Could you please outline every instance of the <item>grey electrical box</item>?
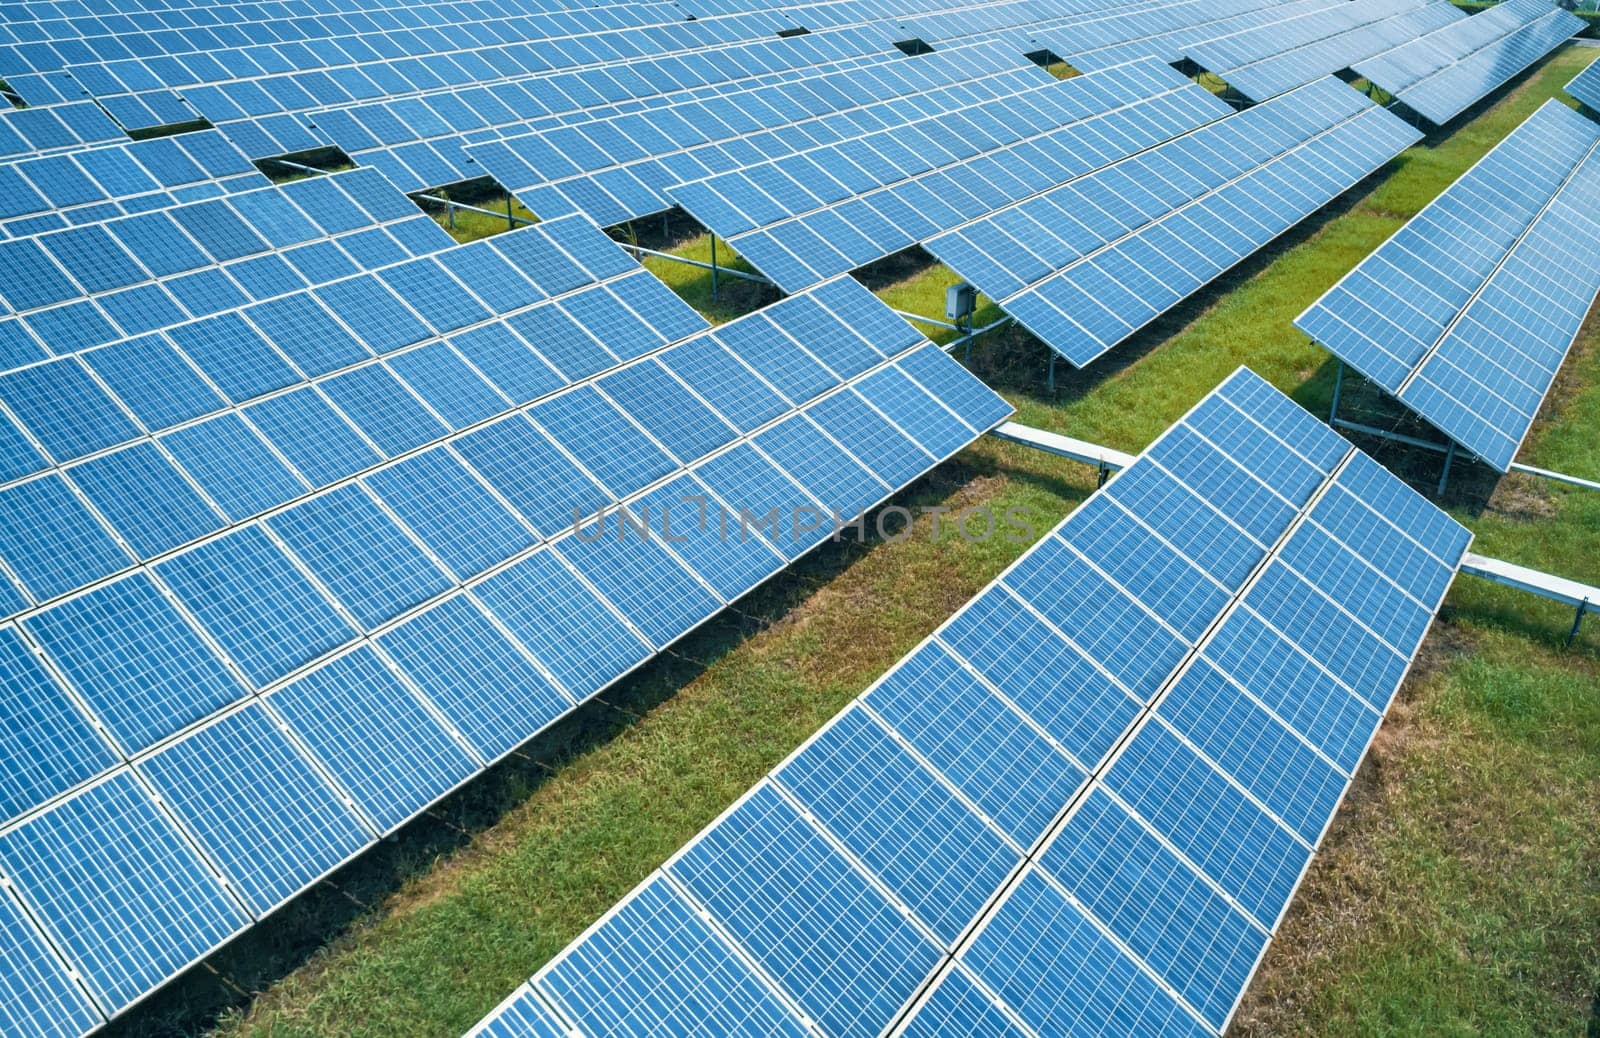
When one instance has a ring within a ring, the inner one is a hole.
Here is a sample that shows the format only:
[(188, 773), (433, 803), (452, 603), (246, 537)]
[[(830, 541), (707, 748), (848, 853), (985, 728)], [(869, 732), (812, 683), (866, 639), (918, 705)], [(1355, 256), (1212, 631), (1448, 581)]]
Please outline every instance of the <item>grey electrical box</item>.
[(945, 316), (951, 320), (960, 321), (971, 316), (975, 312), (977, 291), (973, 285), (964, 282), (947, 287)]

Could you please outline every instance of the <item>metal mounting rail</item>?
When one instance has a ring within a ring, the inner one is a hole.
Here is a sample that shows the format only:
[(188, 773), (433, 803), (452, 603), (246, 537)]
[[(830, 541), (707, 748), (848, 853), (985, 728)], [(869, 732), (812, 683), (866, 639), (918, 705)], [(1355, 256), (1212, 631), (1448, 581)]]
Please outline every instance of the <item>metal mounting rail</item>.
[(1512, 463), (1509, 470), (1592, 490), (1600, 490), (1600, 482), (1519, 463)]
[(1576, 614), (1566, 642), (1570, 645), (1578, 633), (1584, 616), (1591, 608), (1600, 607), (1600, 588), (1500, 560), (1469, 553), (1462, 560), (1459, 572), (1489, 580), (1502, 585), (1540, 596), (1576, 609)]
[[(1600, 608), (1600, 588), (1500, 560), (1469, 553), (1461, 561), (1459, 573), (1481, 578), (1575, 608), (1576, 614), (1566, 642), (1570, 645), (1579, 632), (1583, 618), (1592, 609)], [(1008, 420), (990, 432), (991, 436), (1096, 467), (1102, 484), (1111, 473), (1127, 467), (1137, 459), (1135, 455), (1056, 433), (1031, 427)]]
[(992, 436), (1096, 467), (1099, 471), (1102, 485), (1112, 472), (1118, 471), (1132, 464), (1136, 459), (1135, 455), (1056, 433), (1031, 427), (1012, 421), (1007, 421), (990, 432)]

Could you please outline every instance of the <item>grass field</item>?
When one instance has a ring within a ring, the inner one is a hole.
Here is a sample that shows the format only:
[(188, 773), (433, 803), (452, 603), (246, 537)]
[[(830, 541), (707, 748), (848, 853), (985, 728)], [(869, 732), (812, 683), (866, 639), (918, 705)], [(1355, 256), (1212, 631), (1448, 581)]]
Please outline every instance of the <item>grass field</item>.
[[(226, 1036), (453, 1035), (468, 1027), (1003, 568), (1023, 546), (922, 537), (895, 543), (836, 543), (819, 550), (662, 658), (239, 942), (122, 1026), (122, 1034), (215, 1029)], [(1566, 650), (1570, 612), (1465, 577), (1460, 579), (1235, 1024), (1236, 1034), (1600, 1034), (1600, 618)], [(1334, 371), (1329, 356), (1290, 327), (1291, 319), (1575, 74), (1594, 52), (1570, 49), (1549, 60), (1455, 131), (1408, 152), (1375, 179), (1087, 372), (1059, 371), (1055, 398), (1044, 393), (1045, 350), (1016, 331), (999, 332), (975, 348), (972, 367), (1017, 405), (1020, 421), (1136, 451), (1242, 362), (1313, 410), (1325, 413)], [(1600, 584), (1600, 495), (1460, 468), (1446, 504), (1477, 533), (1479, 551)], [(1094, 486), (1090, 470), (995, 441), (982, 441), (901, 495), (901, 503), (1025, 508), (1040, 532), (1069, 512)], [(1600, 477), (1600, 329), (1590, 322), (1522, 459), (1542, 466)], [(935, 267), (881, 288), (893, 305), (937, 316), (949, 273)], [(687, 267), (660, 269), (690, 301), (708, 305), (709, 277)], [(1379, 450), (1380, 458), (1423, 483), (1437, 479), (1437, 459)], [(1346, 384), (1349, 410), (1395, 427), (1401, 416)], [(711, 316), (722, 319), (760, 301), (761, 288), (736, 286)], [(709, 251), (704, 238), (677, 243), (691, 254)]]

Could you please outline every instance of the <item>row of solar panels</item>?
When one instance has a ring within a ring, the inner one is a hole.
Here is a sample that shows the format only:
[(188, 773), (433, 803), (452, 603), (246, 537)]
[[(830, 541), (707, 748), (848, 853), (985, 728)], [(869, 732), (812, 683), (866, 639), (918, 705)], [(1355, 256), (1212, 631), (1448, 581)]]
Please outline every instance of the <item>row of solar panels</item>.
[(1467, 17), (1463, 11), (1448, 0), (1338, 0), (1328, 6), (1293, 19), (1187, 47), (1185, 57), (1226, 81), (1230, 87), (1249, 98), (1260, 101), (1351, 66)]
[(1131, 155), (1229, 113), (1228, 106), (1157, 60), (1147, 59), (1107, 71), (1050, 83), (1013, 95), (671, 189), (670, 196), (786, 291), (794, 291), (906, 248), (933, 235)]
[(840, 72), (827, 72), (651, 110), (601, 118), (468, 148), (471, 158), (532, 211), (544, 218), (581, 210), (605, 227), (667, 210), (675, 204), (665, 194), (669, 187), (968, 106), (1050, 81), (1046, 72), (993, 46), (975, 46)]
[(1420, 133), (1329, 77), (1209, 125), (925, 242), (929, 251), (1001, 305), (1006, 312), (1072, 365), (1085, 366), (1244, 258), (1317, 211), (1420, 138)]
[(474, 1032), (479, 1035), (782, 1034), (1222, 1034), (1411, 661), (1471, 539), (1469, 533), (1251, 373), (1239, 371), (975, 599), (540, 972)]
[(878, 62), (901, 55), (864, 30), (845, 30), (790, 40), (770, 40), (606, 64), (554, 75), (518, 75), (499, 80), (473, 82), (379, 105), (363, 103), (387, 95), (374, 91), (341, 103), (330, 99), (292, 114), (260, 115), (245, 107), (225, 107), (209, 115), (249, 154), (262, 157), (333, 145), (335, 133), (358, 138), (362, 132), (391, 141), (363, 152), (367, 163), (378, 163), (406, 190), (480, 175), (461, 152), (464, 145), (520, 132), (537, 120), (578, 120), (589, 111), (612, 105), (658, 105), (689, 96), (709, 97), (745, 80), (785, 78), (811, 68)]
[(1503, 472), (1512, 464), (1600, 288), (1600, 219), (1593, 204), (1593, 186), (1600, 175), (1600, 126), (1552, 99), (1295, 321), (1297, 326), (1484, 462)]
[(217, 131), (209, 130), (129, 143), (100, 144), (69, 152), (0, 162), (0, 236), (16, 237), (93, 223), (264, 186), (269, 183), (243, 153)]
[[(0, 242), (0, 370), (6, 371), (54, 356), (64, 356), (273, 299), (413, 257), (435, 253), (453, 244), (449, 235), (373, 170), (355, 170), (335, 176), (307, 179)], [(285, 348), (320, 348), (286, 333)]]
[(1418, 39), (1353, 66), (1353, 70), (1435, 124), (1446, 123), (1585, 27), (1583, 20), (1545, 0), (1506, 0), (1475, 16), (1450, 23)]
[[(582, 286), (553, 286), (554, 299), (483, 315), (469, 328), (327, 378), (0, 489), (7, 567), (21, 574), (34, 600), (0, 627), (8, 722), (0, 738), (8, 772), (0, 839), (0, 1034), (78, 1034), (116, 1013), (646, 659), (832, 533), (834, 521), (871, 507), (1006, 417), (1011, 409), (852, 280), (836, 281), (713, 331), (675, 299), (629, 308), (621, 286), (660, 285), (580, 218), (566, 218), (483, 244), (512, 250), (520, 237), (563, 251)], [(569, 387), (546, 354), (586, 341), (598, 372)], [(507, 379), (537, 370), (538, 392)]]

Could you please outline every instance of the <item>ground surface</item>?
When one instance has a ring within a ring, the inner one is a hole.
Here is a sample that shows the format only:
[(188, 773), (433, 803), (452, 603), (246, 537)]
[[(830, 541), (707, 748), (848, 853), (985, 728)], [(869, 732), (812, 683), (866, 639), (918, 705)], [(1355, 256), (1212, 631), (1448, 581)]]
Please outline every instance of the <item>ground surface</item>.
[[(827, 545), (660, 660), (274, 919), (116, 1029), (126, 1035), (214, 1029), (225, 1035), (452, 1035), (466, 1029), (1017, 556), (1024, 544), (931, 541), (925, 530), (908, 542)], [(1239, 1013), (1235, 1034), (1600, 1034), (1600, 617), (1566, 650), (1570, 612), (1462, 577)], [(1084, 374), (1060, 369), (1056, 397), (1045, 394), (1046, 352), (1021, 334), (1001, 333), (974, 349), (972, 368), (1016, 403), (1021, 421), (1136, 451), (1242, 362), (1315, 411), (1325, 413), (1334, 371), (1329, 356), (1291, 328), (1290, 320), (1574, 75), (1594, 51), (1560, 53), (1447, 132), (1408, 153), (1321, 216)], [(1600, 495), (1470, 469), (1460, 470), (1445, 503), (1478, 534), (1477, 551), (1600, 584)], [(1024, 508), (1040, 532), (1072, 510), (1094, 486), (1086, 468), (986, 440), (901, 495), (900, 503)], [(1591, 321), (1521, 459), (1537, 465), (1600, 478), (1600, 325)], [(871, 274), (893, 305), (937, 315), (949, 272), (903, 263)], [(765, 299), (759, 287), (738, 286), (712, 307), (708, 275), (685, 267), (656, 267), (689, 299), (721, 320)], [(1396, 428), (1402, 417), (1347, 384), (1347, 413)], [(1437, 458), (1383, 452), (1379, 456), (1424, 486), (1437, 478)], [(675, 246), (704, 259), (710, 244), (702, 237)]]

